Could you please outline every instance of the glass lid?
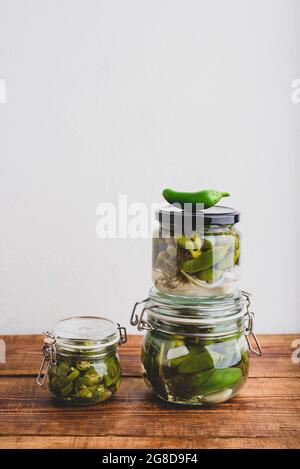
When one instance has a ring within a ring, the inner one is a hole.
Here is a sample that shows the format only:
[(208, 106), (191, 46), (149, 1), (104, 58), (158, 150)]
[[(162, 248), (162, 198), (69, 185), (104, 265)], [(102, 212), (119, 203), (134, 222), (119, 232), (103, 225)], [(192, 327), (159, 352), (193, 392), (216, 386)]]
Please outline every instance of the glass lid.
[(216, 323), (225, 319), (230, 320), (242, 316), (244, 307), (243, 296), (239, 290), (225, 296), (201, 298), (181, 297), (174, 295), (163, 293), (152, 287), (149, 292), (149, 306), (148, 310), (152, 313), (161, 315), (177, 321), (181, 319), (185, 322), (195, 321), (198, 323)]
[(117, 336), (117, 324), (110, 320), (102, 317), (92, 316), (80, 316), (76, 317), (67, 318), (56, 323), (51, 333), (58, 339), (89, 341), (93, 341), (98, 342), (110, 338), (115, 335)]

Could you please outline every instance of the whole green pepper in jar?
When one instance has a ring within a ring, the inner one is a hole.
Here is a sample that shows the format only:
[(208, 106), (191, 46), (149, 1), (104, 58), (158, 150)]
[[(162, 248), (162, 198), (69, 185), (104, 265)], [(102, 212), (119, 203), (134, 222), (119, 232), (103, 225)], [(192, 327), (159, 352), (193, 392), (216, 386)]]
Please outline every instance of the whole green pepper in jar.
[(234, 396), (244, 383), (248, 374), (248, 350), (246, 341), (240, 333), (229, 338), (215, 340), (210, 343), (197, 338), (182, 335), (179, 341), (160, 331), (152, 331), (147, 333), (143, 344), (142, 355), (143, 376), (147, 385), (154, 390), (157, 395), (163, 399), (171, 402), (183, 404), (211, 404), (225, 401)]

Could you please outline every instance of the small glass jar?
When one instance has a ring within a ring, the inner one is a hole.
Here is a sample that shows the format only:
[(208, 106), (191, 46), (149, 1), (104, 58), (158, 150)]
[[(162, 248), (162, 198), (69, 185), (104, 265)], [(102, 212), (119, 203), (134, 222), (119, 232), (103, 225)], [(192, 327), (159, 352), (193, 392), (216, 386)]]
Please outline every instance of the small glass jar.
[(51, 332), (45, 334), (43, 350), (43, 357), (37, 380), (38, 385), (43, 385), (47, 375), (50, 392), (58, 399), (70, 404), (93, 404), (107, 400), (118, 390), (121, 380), (121, 369), (118, 351), (118, 347), (127, 341), (126, 329), (110, 320), (100, 317), (83, 316), (69, 318), (59, 321)]
[(171, 205), (160, 208), (156, 213), (158, 225), (153, 234), (152, 267), (152, 280), (158, 290), (183, 297), (205, 297), (225, 295), (233, 291), (238, 287), (240, 259), (240, 235), (235, 226), (239, 221), (240, 215), (238, 211), (228, 207), (216, 206), (200, 211), (186, 210)]
[[(256, 354), (261, 355), (261, 350), (256, 337), (252, 332), (253, 320), (253, 314), (250, 310), (250, 302), (248, 294), (237, 291), (233, 294), (220, 298), (208, 299), (200, 303), (194, 300), (176, 302), (168, 296), (152, 288), (149, 298), (137, 303), (132, 311), (131, 324), (137, 326), (138, 330), (147, 330), (142, 346), (141, 359), (143, 376), (147, 385), (161, 399), (174, 403), (192, 405), (218, 404), (231, 398), (239, 391), (246, 381), (248, 375), (249, 361), (249, 348)], [(253, 349), (248, 337), (252, 333), (259, 351)], [(137, 309), (140, 304), (144, 305), (141, 315), (137, 313)]]

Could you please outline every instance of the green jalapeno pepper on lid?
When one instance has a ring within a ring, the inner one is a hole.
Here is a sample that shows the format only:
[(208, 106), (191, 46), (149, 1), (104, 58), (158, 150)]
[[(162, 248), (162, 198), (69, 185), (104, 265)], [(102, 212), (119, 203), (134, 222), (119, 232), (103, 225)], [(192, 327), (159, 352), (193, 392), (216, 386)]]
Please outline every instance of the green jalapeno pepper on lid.
[(191, 204), (195, 204), (200, 203), (204, 205), (204, 209), (210, 208), (216, 204), (224, 197), (230, 196), (229, 192), (221, 192), (213, 189), (209, 189), (196, 192), (178, 192), (166, 187), (163, 191), (163, 197), (171, 204), (181, 204), (181, 205), (186, 203)]

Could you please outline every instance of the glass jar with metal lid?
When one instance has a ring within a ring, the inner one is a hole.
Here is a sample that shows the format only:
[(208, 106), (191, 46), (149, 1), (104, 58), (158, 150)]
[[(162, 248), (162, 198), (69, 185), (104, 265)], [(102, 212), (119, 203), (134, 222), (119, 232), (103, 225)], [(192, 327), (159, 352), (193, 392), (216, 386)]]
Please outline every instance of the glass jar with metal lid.
[(43, 358), (37, 379), (39, 385), (43, 384), (47, 376), (50, 391), (57, 398), (67, 403), (74, 404), (94, 404), (108, 399), (118, 390), (121, 380), (121, 369), (118, 351), (118, 347), (127, 341), (126, 329), (108, 319), (91, 316), (81, 316), (68, 318), (60, 321), (56, 324), (52, 331), (44, 334)]
[(184, 209), (171, 205), (160, 208), (155, 214), (158, 225), (153, 234), (152, 267), (152, 276), (154, 285), (161, 291), (184, 297), (205, 297), (226, 295), (238, 287), (240, 258), (240, 235), (235, 226), (240, 221), (240, 212), (228, 207), (215, 206), (205, 210), (197, 210), (193, 207), (189, 207), (185, 204)]
[[(148, 299), (135, 303), (131, 318), (131, 324), (137, 326), (137, 330), (147, 330), (143, 341), (141, 357), (144, 380), (157, 396), (172, 403), (195, 405), (214, 404), (223, 402), (234, 396), (245, 383), (248, 375), (249, 359), (249, 349), (261, 356), (261, 350), (257, 339), (252, 330), (253, 324), (253, 313), (251, 312), (249, 295), (244, 292), (237, 291), (225, 297), (217, 297), (201, 301), (193, 299), (186, 301), (173, 298), (160, 292), (156, 289), (151, 289)], [(249, 340), (250, 334), (254, 338), (257, 348), (253, 348)], [(138, 312), (141, 306), (142, 310)]]

